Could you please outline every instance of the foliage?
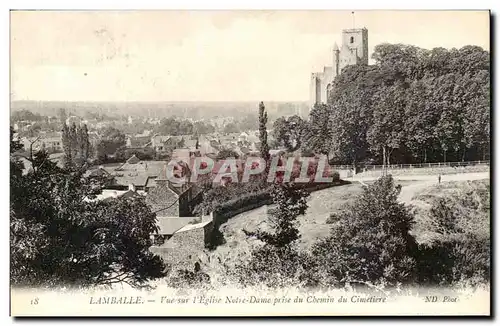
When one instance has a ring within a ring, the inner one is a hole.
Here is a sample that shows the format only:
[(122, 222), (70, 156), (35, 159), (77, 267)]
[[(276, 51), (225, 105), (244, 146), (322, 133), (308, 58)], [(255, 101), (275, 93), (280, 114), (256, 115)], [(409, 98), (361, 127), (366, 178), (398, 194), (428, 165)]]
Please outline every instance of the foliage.
[(313, 153), (316, 152), (322, 154), (329, 155), (332, 149), (331, 145), (333, 136), (331, 127), (329, 123), (331, 113), (331, 108), (324, 104), (315, 104), (310, 113), (309, 123), (304, 133), (304, 141), (301, 148), (303, 152)]
[(314, 259), (305, 252), (301, 252), (290, 246), (281, 247), (277, 247), (269, 245), (265, 245), (252, 251), (247, 262), (240, 262), (236, 264), (234, 268), (228, 271), (231, 277), (237, 280), (241, 285), (246, 286), (264, 285), (271, 288), (296, 287), (305, 287), (317, 285), (317, 281), (310, 272), (315, 263)]
[(439, 235), (427, 243), (421, 245), (421, 256), (419, 260), (419, 275), (422, 283), (449, 284), (455, 284), (459, 282), (467, 282), (473, 284), (488, 282), (490, 278), (490, 196), (489, 187), (485, 187), (484, 182), (466, 186), (458, 191), (443, 195), (434, 199), (428, 216), (432, 222), (432, 230)]
[(19, 171), (19, 166), (15, 165), (11, 174), (10, 187), (11, 200), (10, 205), (11, 280), (14, 285), (34, 287), (59, 286), (81, 287), (96, 285), (109, 285), (119, 282), (126, 282), (133, 286), (140, 286), (145, 284), (151, 279), (163, 276), (164, 265), (161, 259), (148, 251), (152, 243), (150, 236), (157, 231), (156, 216), (146, 204), (143, 198), (95, 200), (95, 195), (101, 192), (105, 180), (101, 177), (86, 177), (78, 170), (71, 172), (60, 168), (50, 161), (45, 152), (37, 152), (31, 161), (32, 170), (23, 176)]
[(332, 227), (331, 235), (317, 242), (313, 247), (312, 254), (318, 261), (318, 267), (317, 272), (322, 283), (327, 285), (342, 286), (347, 283), (364, 283), (393, 286), (399, 283), (410, 283), (415, 280), (417, 243), (409, 232), (414, 221), (413, 211), (397, 200), (401, 186), (394, 186), (394, 181), (390, 175), (382, 178), (365, 188), (363, 193), (353, 202), (348, 204), (336, 217), (337, 222)]
[(285, 147), (290, 153), (300, 148), (302, 140), (307, 129), (307, 121), (302, 120), (299, 116), (295, 115), (287, 119), (283, 117), (277, 119), (274, 123), (273, 128), (276, 140), (279, 144)]
[(31, 112), (31, 111), (23, 109), (23, 110), (16, 111), (12, 112), (11, 117), (11, 121), (15, 122), (20, 121), (30, 121), (34, 122), (37, 121), (41, 121), (45, 119), (45, 117), (40, 115), (41, 114)]
[(97, 158), (101, 161), (106, 161), (107, 156), (115, 154), (118, 149), (126, 145), (126, 137), (124, 133), (117, 129), (113, 127), (109, 127), (102, 131), (100, 140), (97, 145)]
[[(163, 135), (169, 135), (176, 136), (185, 135), (189, 135), (193, 134), (197, 130), (201, 135), (202, 131), (206, 131), (207, 130), (202, 130), (195, 129), (195, 126), (191, 122), (187, 120), (179, 119), (172, 117), (168, 117), (170, 118), (165, 118), (161, 120), (159, 125), (155, 128), (154, 132)], [(199, 125), (198, 123), (197, 127), (203, 129), (204, 126)]]
[(189, 288), (200, 289), (200, 287), (204, 287), (210, 283), (210, 276), (201, 270), (199, 265), (197, 262), (193, 271), (186, 269), (181, 269), (177, 270), (169, 277), (168, 281), (169, 285), (175, 288), (180, 288), (184, 289)]
[(307, 207), (307, 198), (309, 194), (303, 190), (298, 190), (291, 184), (282, 184), (278, 185), (274, 185), (271, 191), (272, 202), (277, 206), (269, 212), (269, 223), (273, 233), (259, 230), (255, 232), (243, 231), (249, 236), (254, 236), (268, 245), (280, 248), (291, 245), (294, 241), (299, 239), (300, 235), (296, 225), (298, 216), (305, 214)]
[(193, 125), (193, 129), (195, 134), (200, 135), (209, 134), (215, 132), (215, 127), (209, 123), (201, 121), (196, 121)]
[(291, 184), (274, 185), (271, 191), (272, 200), (276, 207), (269, 214), (269, 225), (273, 232), (259, 230), (252, 232), (243, 230), (248, 236), (255, 237), (265, 244), (251, 252), (250, 257), (247, 261), (237, 263), (234, 272), (240, 283), (247, 285), (264, 284), (270, 287), (281, 287), (301, 283), (307, 270), (307, 255), (299, 252), (295, 245), (300, 236), (297, 226), (297, 217), (305, 213), (307, 209), (307, 201), (308, 193), (302, 190), (298, 190)]
[(140, 148), (134, 148), (120, 147), (115, 153), (115, 159), (120, 162), (124, 162), (134, 155), (139, 159), (142, 160), (154, 160), (156, 154), (154, 149), (150, 147)]
[(239, 129), (236, 123), (232, 122), (228, 122), (224, 127), (223, 132), (227, 134), (234, 133), (238, 133), (239, 131)]
[(348, 66), (337, 76), (327, 105), (317, 105), (311, 110), (308, 131), (304, 137), (304, 149), (328, 155), (340, 164), (356, 164), (370, 160), (376, 164), (407, 163), (474, 160), (485, 159), (489, 156), (490, 132), (490, 66), (489, 53), (478, 46), (465, 46), (459, 49), (436, 48), (428, 50), (409, 45), (397, 44), (378, 44), (372, 54), (376, 64), (371, 66), (359, 65)]
[(230, 149), (223, 149), (219, 151), (216, 157), (217, 160), (222, 160), (230, 158), (238, 159), (239, 157), (239, 156), (234, 150)]
[[(261, 158), (262, 158), (267, 162), (269, 162), (270, 156), (269, 151), (268, 138), (267, 129), (266, 125), (268, 120), (267, 115), (267, 113), (263, 102), (260, 102), (259, 107), (259, 130), (260, 150)], [(266, 166), (266, 176), (268, 170), (267, 168), (269, 163)]]
[(89, 162), (90, 158), (93, 156), (87, 127), (86, 125), (78, 126), (78, 128), (74, 122), (71, 126), (67, 126), (64, 122), (62, 132), (62, 140), (64, 156), (64, 165), (66, 169), (80, 168)]

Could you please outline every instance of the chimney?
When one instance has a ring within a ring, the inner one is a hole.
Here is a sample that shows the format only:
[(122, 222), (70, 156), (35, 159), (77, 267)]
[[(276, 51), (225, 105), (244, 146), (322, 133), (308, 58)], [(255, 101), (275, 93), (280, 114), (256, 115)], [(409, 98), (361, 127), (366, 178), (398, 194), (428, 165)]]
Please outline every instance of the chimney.
[(130, 190), (128, 191), (132, 191), (135, 192), (136, 190), (136, 188), (134, 184), (129, 184), (128, 189)]

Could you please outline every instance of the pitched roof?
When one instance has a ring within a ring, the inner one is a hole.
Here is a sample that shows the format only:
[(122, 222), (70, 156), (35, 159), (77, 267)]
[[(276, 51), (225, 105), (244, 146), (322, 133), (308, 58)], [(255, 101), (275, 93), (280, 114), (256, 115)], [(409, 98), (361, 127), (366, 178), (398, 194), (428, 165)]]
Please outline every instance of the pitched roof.
[(152, 210), (161, 214), (161, 211), (166, 209), (173, 205), (177, 202), (179, 197), (178, 194), (171, 189), (167, 186), (157, 184), (157, 186), (151, 189), (148, 193), (146, 197), (146, 203), (151, 206)]

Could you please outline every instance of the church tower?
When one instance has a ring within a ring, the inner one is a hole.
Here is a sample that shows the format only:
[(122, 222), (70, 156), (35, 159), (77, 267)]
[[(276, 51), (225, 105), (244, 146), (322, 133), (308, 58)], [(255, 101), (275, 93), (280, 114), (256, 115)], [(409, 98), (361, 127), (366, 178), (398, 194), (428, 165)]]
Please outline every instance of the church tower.
[(360, 29), (344, 29), (342, 32), (342, 47), (340, 53), (340, 71), (347, 65), (359, 64), (363, 64), (368, 65), (368, 61), (369, 57), (368, 52), (368, 31), (365, 27)]
[(365, 28), (355, 28), (351, 29), (346, 29), (342, 30), (342, 43), (340, 49), (335, 42), (332, 53), (332, 67), (324, 67), (323, 72), (312, 73), (310, 83), (310, 103), (311, 109), (315, 104), (326, 103), (333, 88), (333, 84), (335, 77), (339, 75), (346, 66), (358, 64), (368, 65), (369, 60), (368, 47), (368, 30)]

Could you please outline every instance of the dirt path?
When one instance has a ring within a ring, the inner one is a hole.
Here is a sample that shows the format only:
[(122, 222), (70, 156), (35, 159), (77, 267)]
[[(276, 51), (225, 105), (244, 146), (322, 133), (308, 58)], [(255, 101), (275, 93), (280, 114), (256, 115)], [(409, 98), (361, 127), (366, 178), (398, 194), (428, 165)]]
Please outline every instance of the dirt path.
[[(438, 175), (408, 175), (406, 176), (398, 176), (394, 177), (395, 180), (404, 181), (413, 181), (413, 183), (403, 186), (399, 197), (402, 202), (415, 204), (418, 205), (428, 205), (427, 203), (417, 200), (412, 200), (415, 194), (426, 188), (438, 184)], [(441, 176), (441, 182), (473, 180), (489, 179), (490, 176), (489, 172), (481, 172), (479, 173), (464, 173), (444, 175)], [(349, 179), (351, 181), (356, 181), (366, 186), (365, 182), (377, 180), (377, 177), (363, 177), (362, 174)]]

